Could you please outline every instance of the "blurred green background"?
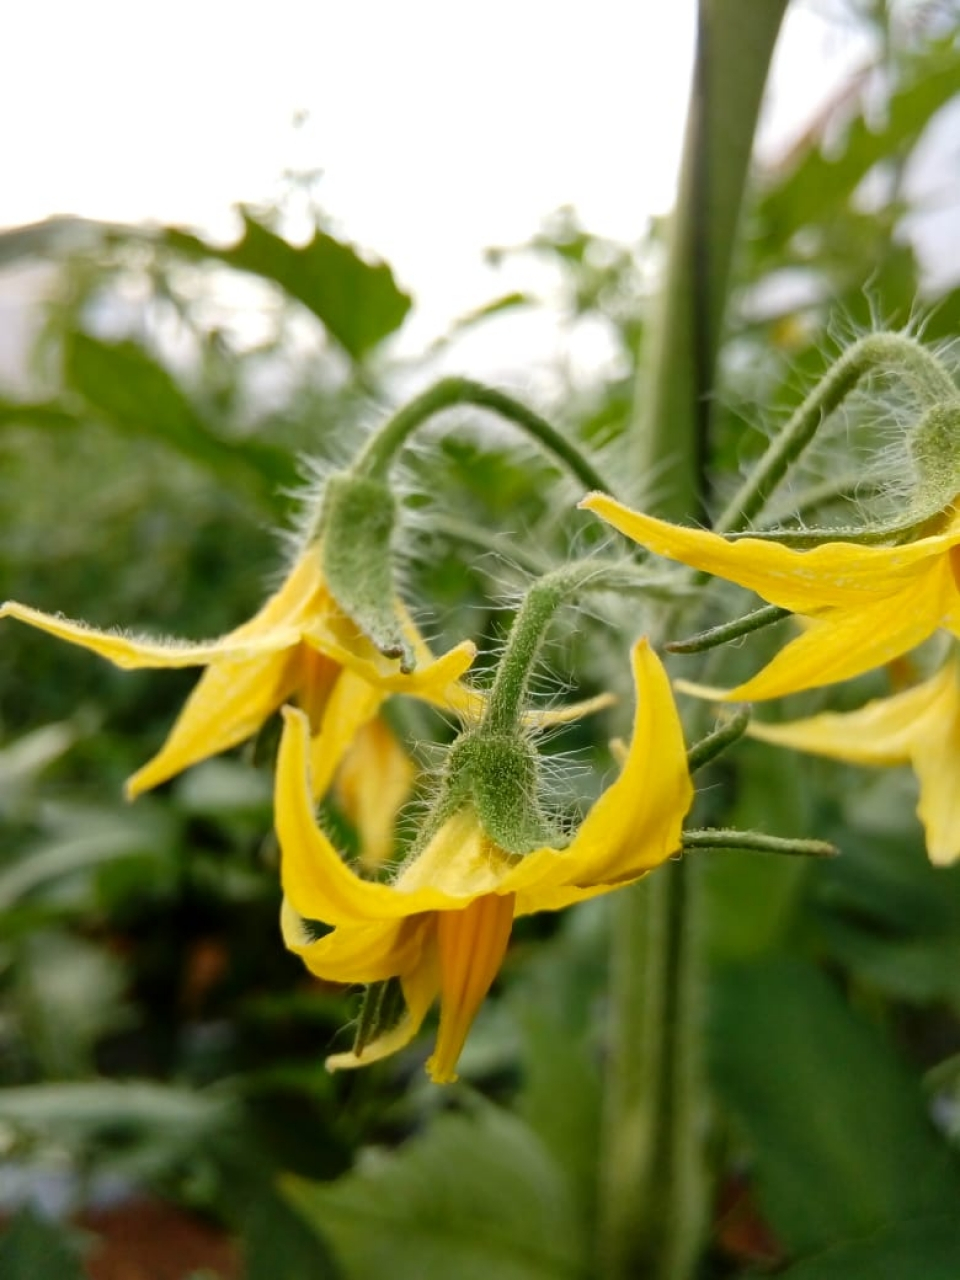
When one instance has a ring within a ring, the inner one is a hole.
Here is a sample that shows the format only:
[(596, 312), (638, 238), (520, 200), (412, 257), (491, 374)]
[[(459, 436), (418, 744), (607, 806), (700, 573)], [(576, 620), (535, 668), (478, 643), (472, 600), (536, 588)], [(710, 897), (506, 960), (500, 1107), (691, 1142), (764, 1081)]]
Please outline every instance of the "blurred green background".
[[(6, 1280), (121, 1280), (142, 1253), (145, 1276), (298, 1280), (302, 1277), (593, 1277), (608, 902), (518, 928), (502, 977), (470, 1037), (459, 1087), (438, 1091), (421, 1073), (427, 1040), (366, 1071), (329, 1077), (322, 1060), (356, 1012), (355, 994), (315, 983), (279, 943), (277, 853), (270, 826), (272, 730), (236, 754), (204, 764), (128, 808), (121, 782), (156, 749), (194, 678), (190, 672), (124, 673), (7, 620), (0, 645), (0, 997), (0, 1274)], [(31, 358), (30, 393), (0, 397), (1, 595), (99, 625), (196, 638), (220, 635), (253, 613), (278, 568), (311, 460), (341, 464), (393, 406), (431, 377), (431, 356), (400, 360), (392, 342), (411, 303), (387, 266), (356, 250), (320, 209), (310, 243), (286, 240), (283, 207), (246, 209), (241, 236), (226, 248), (174, 228), (132, 228), (64, 218), (0, 233), (0, 270), (42, 261), (54, 282)], [(955, 1280), (960, 1273), (960, 870), (929, 867), (906, 772), (871, 774), (745, 744), (713, 771), (706, 800), (710, 820), (836, 841), (844, 856), (828, 866), (717, 853), (709, 864), (709, 1041), (716, 1204), (702, 1277), (748, 1276), (773, 1269), (800, 1280)], [(748, 197), (723, 350), (709, 465), (716, 506), (845, 339), (877, 326), (914, 326), (932, 344), (955, 339), (960, 313), (956, 259), (922, 273), (908, 230), (918, 213), (905, 178), (931, 123), (960, 102), (960, 41), (946, 5), (887, 45), (869, 95), (846, 101), (814, 127), (779, 168), (758, 172)], [(443, 420), (404, 461), (404, 592), (437, 637), (497, 642), (510, 618), (504, 601), (536, 571), (591, 543), (571, 485), (527, 449), (465, 410)], [(664, 228), (655, 222), (635, 245), (610, 244), (564, 209), (504, 260), (534, 258), (553, 272), (567, 326), (600, 325), (615, 355), (602, 377), (558, 364), (537, 408), (590, 448), (615, 474), (663, 258)], [(843, 465), (856, 501), (871, 497), (863, 460), (895, 434), (900, 408), (861, 396), (827, 431), (782, 507), (799, 511)], [(550, 669), (584, 695), (624, 684), (624, 644), (644, 623), (625, 609), (621, 636), (608, 620), (580, 616), (550, 648)], [(582, 806), (600, 785), (607, 737), (624, 728), (624, 709), (563, 732), (545, 747), (597, 772), (565, 781)], [(399, 704), (394, 727), (421, 745), (450, 739), (450, 724)], [(480, 306), (454, 333), (542, 303), (514, 291)], [(220, 305), (235, 279), (260, 321), (253, 341)], [(853, 706), (882, 685), (872, 677), (839, 696)], [(958, 168), (955, 127), (942, 163)], [(353, 838), (333, 799), (326, 817)]]

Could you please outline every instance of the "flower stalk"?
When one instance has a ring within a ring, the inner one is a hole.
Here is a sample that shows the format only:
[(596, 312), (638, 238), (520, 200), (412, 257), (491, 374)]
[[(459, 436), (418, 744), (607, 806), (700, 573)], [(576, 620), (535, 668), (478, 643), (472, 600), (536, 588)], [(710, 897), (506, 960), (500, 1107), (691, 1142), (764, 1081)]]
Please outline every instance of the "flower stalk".
[(467, 378), (448, 377), (435, 384), (395, 413), (370, 440), (354, 464), (354, 473), (376, 479), (384, 480), (396, 455), (412, 434), (430, 418), (449, 409), (468, 405), (491, 411), (519, 428), (559, 462), (575, 479), (588, 488), (608, 489), (607, 483), (582, 452), (538, 414), (523, 403), (503, 392)]
[[(916, 340), (900, 333), (876, 333), (864, 336), (847, 349), (800, 405), (714, 523), (713, 530), (720, 535), (745, 528), (762, 509), (776, 487), (813, 439), (821, 423), (868, 377), (876, 373), (898, 374), (915, 395), (922, 410), (930, 410), (941, 404), (958, 401), (958, 389), (940, 361)], [(809, 540), (812, 531), (802, 530), (802, 536)], [(835, 539), (839, 534), (834, 528), (828, 535)], [(776, 537), (782, 540), (784, 531), (778, 531)], [(887, 530), (884, 535), (889, 537), (893, 530)]]

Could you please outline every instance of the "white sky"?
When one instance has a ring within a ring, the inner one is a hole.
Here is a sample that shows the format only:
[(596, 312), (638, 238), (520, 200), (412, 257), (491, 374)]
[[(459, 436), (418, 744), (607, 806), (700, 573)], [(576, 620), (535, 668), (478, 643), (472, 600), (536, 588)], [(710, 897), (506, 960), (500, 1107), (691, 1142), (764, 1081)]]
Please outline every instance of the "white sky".
[[(0, 154), (0, 226), (67, 212), (118, 220), (152, 219), (186, 223), (229, 235), (231, 205), (275, 195), (284, 168), (323, 169), (319, 200), (349, 237), (389, 260), (437, 332), (437, 320), (478, 305), (498, 292), (480, 262), (484, 245), (522, 242), (558, 205), (574, 203), (589, 229), (625, 240), (636, 238), (648, 214), (669, 209), (674, 191), (694, 37), (695, 0), (487, 0), (482, 4), (448, 0), (165, 0), (30, 0), (8, 13), (0, 79), (0, 116), (6, 123)], [(849, 38), (804, 5), (791, 11), (773, 84), (774, 131), (782, 137), (801, 124), (857, 53)], [(306, 125), (293, 127), (296, 113), (307, 112)]]

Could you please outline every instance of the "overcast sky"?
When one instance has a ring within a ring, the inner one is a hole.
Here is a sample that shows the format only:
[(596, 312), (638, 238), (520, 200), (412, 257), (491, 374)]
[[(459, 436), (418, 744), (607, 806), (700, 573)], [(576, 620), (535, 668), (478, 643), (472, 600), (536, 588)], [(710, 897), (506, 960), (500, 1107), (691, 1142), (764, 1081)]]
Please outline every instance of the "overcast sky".
[[(4, 122), (0, 224), (11, 225), (65, 212), (118, 220), (153, 219), (186, 223), (229, 235), (231, 205), (276, 195), (284, 168), (321, 169), (320, 202), (349, 236), (389, 259), (432, 325), (493, 295), (480, 260), (483, 246), (524, 241), (553, 208), (573, 203), (591, 229), (626, 241), (637, 236), (649, 214), (670, 208), (677, 170), (694, 37), (695, 0), (594, 0), (558, 5), (551, 0), (486, 0), (482, 5), (444, 0), (281, 0), (245, 5), (234, 0), (83, 0), (32, 0), (8, 13), (0, 106)], [(837, 5), (794, 3), (777, 57), (767, 124), (768, 147), (795, 133), (862, 50), (851, 31), (823, 18)]]

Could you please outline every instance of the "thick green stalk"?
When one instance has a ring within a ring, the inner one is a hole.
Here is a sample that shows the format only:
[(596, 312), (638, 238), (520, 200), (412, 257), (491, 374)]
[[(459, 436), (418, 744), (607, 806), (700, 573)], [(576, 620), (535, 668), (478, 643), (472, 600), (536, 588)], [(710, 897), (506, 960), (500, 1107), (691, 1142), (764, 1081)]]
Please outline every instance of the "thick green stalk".
[[(613, 899), (610, 1050), (608, 1060), (601, 1174), (600, 1273), (607, 1279), (691, 1280), (705, 1237), (710, 1192), (704, 1161), (706, 1111), (703, 1054), (703, 975), (700, 862), (686, 859), (667, 866)], [(661, 304), (650, 331), (637, 388), (634, 458), (660, 515), (684, 521), (702, 516), (706, 501), (705, 467), (719, 343), (743, 190), (763, 86), (786, 0), (700, 0), (697, 52), (678, 201)], [(676, 622), (661, 621), (661, 634), (669, 634)]]
[(650, 323), (637, 383), (633, 434), (638, 478), (646, 485), (651, 505), (662, 517), (685, 522), (703, 515), (710, 422), (714, 404), (717, 360), (743, 194), (757, 116), (771, 56), (787, 0), (700, 0), (696, 54), (677, 204), (671, 223), (666, 279)]

